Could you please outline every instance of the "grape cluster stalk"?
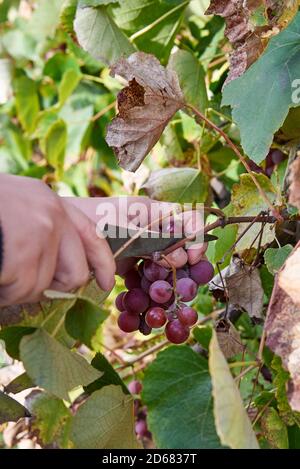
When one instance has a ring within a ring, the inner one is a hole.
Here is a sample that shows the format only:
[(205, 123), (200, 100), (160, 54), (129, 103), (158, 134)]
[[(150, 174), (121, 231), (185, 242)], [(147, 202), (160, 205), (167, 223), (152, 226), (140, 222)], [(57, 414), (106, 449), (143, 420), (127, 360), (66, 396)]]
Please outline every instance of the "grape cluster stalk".
[(122, 292), (117, 296), (115, 304), (120, 313), (118, 320), (118, 327), (127, 334), (138, 330), (145, 335), (149, 335), (153, 329), (164, 329), (165, 334), (170, 343), (179, 344), (186, 342), (190, 334), (190, 328), (197, 323), (198, 317), (197, 311), (187, 304), (196, 298), (199, 286), (209, 283), (214, 275), (214, 268), (208, 260), (200, 260), (196, 265), (189, 265), (186, 254), (182, 259), (177, 259), (175, 264), (167, 268), (158, 263), (151, 260), (142, 260), (133, 268), (125, 274), (125, 286), (128, 290)]

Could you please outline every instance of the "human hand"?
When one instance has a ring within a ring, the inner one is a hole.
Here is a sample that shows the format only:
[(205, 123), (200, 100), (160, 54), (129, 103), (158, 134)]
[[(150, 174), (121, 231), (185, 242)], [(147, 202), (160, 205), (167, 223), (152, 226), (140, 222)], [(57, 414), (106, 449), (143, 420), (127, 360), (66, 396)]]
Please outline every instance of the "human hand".
[(34, 179), (2, 174), (0, 178), (0, 218), (2, 226), (4, 245), (4, 256), (2, 270), (0, 274), (0, 306), (33, 302), (42, 299), (44, 289), (52, 289), (62, 291), (71, 291), (83, 285), (88, 281), (90, 269), (94, 271), (99, 286), (105, 290), (110, 290), (113, 286), (114, 281), (115, 265), (112, 254), (106, 241), (97, 236), (95, 224), (83, 213), (75, 207), (55, 194), (42, 182)]

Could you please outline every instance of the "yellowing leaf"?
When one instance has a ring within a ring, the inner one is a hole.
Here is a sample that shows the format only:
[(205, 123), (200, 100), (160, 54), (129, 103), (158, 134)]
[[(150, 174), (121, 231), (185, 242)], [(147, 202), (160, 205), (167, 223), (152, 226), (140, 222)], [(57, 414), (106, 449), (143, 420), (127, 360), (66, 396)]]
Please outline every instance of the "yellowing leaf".
[(214, 399), (214, 410), (216, 429), (222, 444), (234, 449), (260, 449), (250, 421), (243, 404), (240, 393), (233, 378), (223, 353), (221, 351), (215, 331), (210, 342), (209, 353), (209, 366), (212, 382), (212, 391)]
[(118, 107), (119, 113), (108, 127), (106, 139), (109, 146), (113, 148), (118, 158), (121, 167), (130, 171), (135, 171), (159, 139), (166, 126), (175, 113), (184, 105), (183, 96), (179, 84), (178, 77), (174, 71), (164, 68), (153, 55), (138, 52), (133, 54), (127, 59), (121, 59), (112, 67), (111, 76), (119, 75), (129, 81), (129, 86), (123, 89), (118, 96)]

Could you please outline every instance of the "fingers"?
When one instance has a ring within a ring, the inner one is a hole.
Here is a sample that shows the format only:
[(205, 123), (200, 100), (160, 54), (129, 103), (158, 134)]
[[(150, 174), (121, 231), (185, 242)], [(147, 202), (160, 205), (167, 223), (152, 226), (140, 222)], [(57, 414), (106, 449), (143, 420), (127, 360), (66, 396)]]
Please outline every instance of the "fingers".
[(98, 285), (105, 291), (110, 291), (113, 287), (115, 282), (114, 278), (116, 267), (113, 255), (106, 240), (98, 237), (96, 230), (96, 225), (87, 216), (74, 206), (65, 201), (64, 202), (64, 206), (81, 240), (89, 266), (94, 271)]

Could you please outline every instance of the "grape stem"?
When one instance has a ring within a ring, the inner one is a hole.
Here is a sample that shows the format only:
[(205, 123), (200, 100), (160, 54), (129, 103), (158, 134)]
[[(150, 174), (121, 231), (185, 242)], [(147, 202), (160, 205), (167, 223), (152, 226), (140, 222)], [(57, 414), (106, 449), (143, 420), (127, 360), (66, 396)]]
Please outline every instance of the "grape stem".
[(257, 180), (252, 171), (244, 156), (243, 156), (238, 148), (223, 130), (214, 123), (191, 104), (186, 104), (185, 107), (190, 110), (195, 114), (196, 118), (196, 123), (199, 120), (203, 121), (211, 128), (224, 138), (224, 139), (237, 156), (246, 169), (264, 201), (265, 201), (271, 212), (278, 221), (282, 222), (283, 220), (281, 215), (275, 208), (269, 199), (267, 195)]

